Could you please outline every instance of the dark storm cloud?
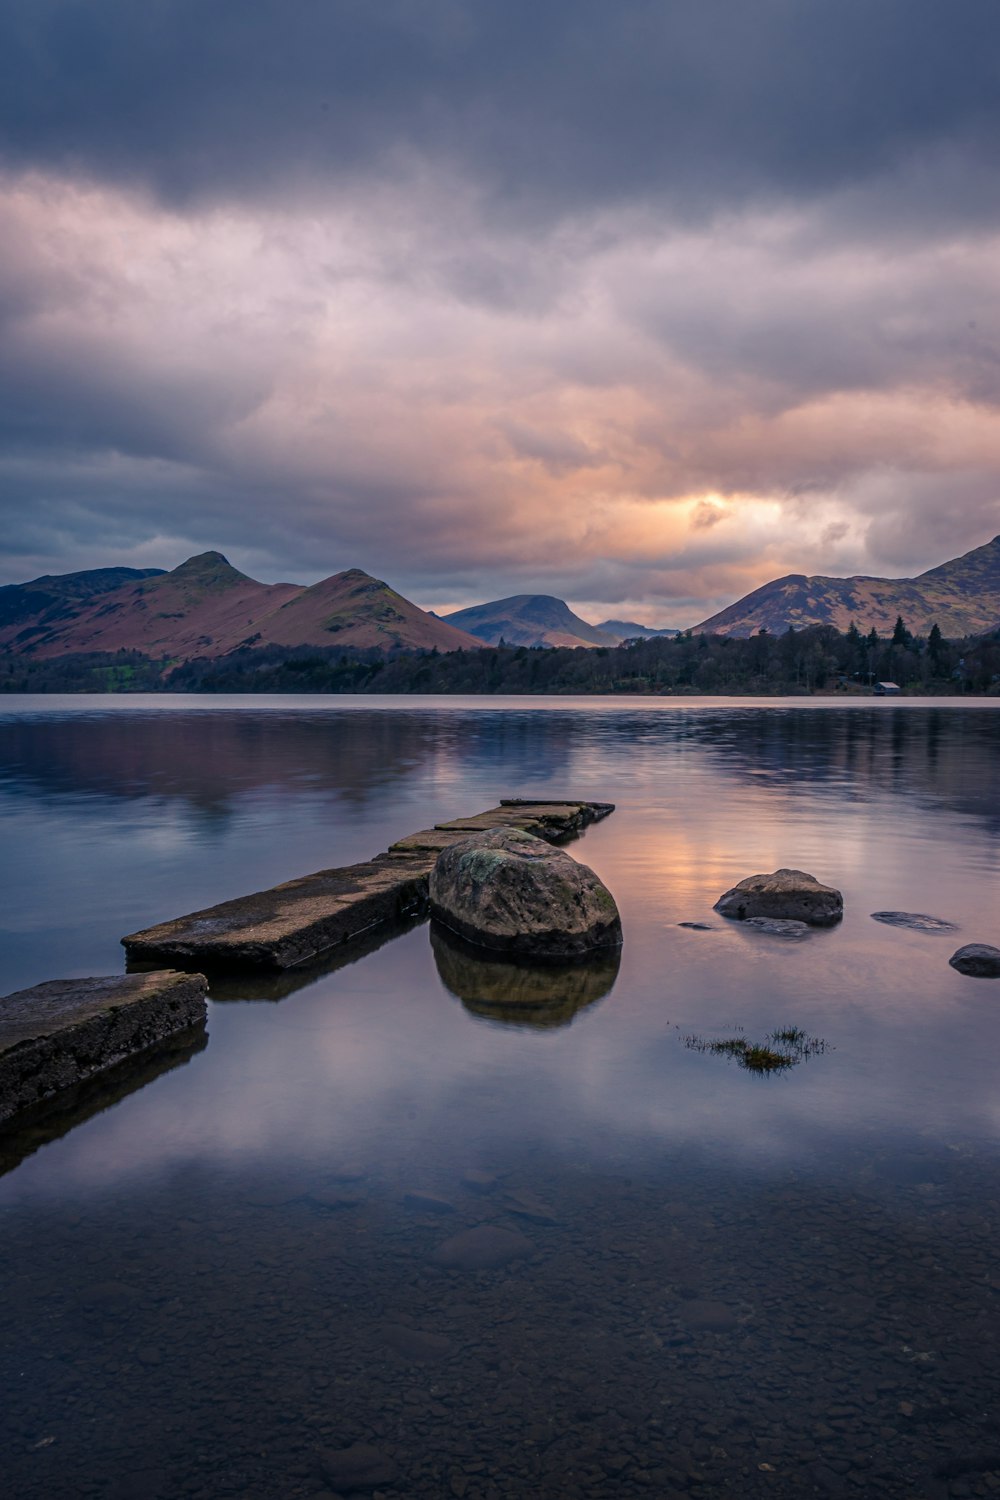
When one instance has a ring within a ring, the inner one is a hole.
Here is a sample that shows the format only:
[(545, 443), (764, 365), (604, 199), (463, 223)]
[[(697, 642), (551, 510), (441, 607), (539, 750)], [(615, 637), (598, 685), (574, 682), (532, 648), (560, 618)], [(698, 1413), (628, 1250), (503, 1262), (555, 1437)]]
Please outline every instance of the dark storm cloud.
[(8, 552), (4, 580), (113, 562), (168, 566), (214, 545), (257, 576), (309, 579), (359, 564), (436, 607), (538, 588), (594, 605), (595, 612), (686, 624), (780, 572), (912, 571), (984, 540), (1000, 526), (1000, 238), (997, 0), (601, 0), (6, 0), (0, 7), (0, 519)]
[[(672, 0), (475, 0), (142, 0), (7, 0), (0, 13), (0, 143), (10, 165), (85, 172), (143, 184), (172, 201), (268, 195), (384, 172), (392, 175), (428, 159), (468, 177), (496, 211), (535, 218), (643, 198), (699, 214), (753, 196), (810, 196), (881, 175), (908, 156), (948, 146), (987, 162), (1000, 144), (996, 0)], [(982, 213), (983, 198), (973, 173), (967, 200), (951, 203), (952, 213)]]

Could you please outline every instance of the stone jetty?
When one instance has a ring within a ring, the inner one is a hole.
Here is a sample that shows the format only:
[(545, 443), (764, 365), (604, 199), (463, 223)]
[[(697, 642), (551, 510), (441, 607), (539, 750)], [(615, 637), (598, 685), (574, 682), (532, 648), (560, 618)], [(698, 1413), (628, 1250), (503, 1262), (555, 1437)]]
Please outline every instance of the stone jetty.
[(588, 801), (535, 801), (511, 798), (484, 812), (434, 825), (397, 841), (387, 851), (364, 863), (324, 870), (133, 933), (122, 939), (129, 962), (167, 964), (216, 970), (286, 970), (306, 965), (378, 929), (427, 912), (429, 875), (441, 851), (477, 832), (505, 829), (525, 830), (553, 844), (563, 842), (614, 811), (614, 804)]
[(207, 980), (199, 974), (159, 971), (150, 973), (50, 981), (0, 998), (0, 1122), (162, 1043), (170, 1036), (205, 1023)]

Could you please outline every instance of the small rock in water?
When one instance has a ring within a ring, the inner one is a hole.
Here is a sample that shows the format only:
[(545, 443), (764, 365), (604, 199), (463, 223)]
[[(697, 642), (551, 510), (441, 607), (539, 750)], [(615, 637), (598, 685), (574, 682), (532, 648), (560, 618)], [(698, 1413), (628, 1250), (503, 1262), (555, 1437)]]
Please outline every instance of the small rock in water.
[(715, 904), (715, 909), (725, 916), (738, 920), (761, 917), (785, 920), (800, 920), (813, 925), (831, 925), (841, 920), (843, 913), (843, 898), (840, 890), (822, 885), (813, 875), (798, 870), (783, 868), (769, 874), (758, 874), (746, 878), (721, 896)]
[(540, 1223), (557, 1223), (557, 1217), (551, 1208), (532, 1194), (526, 1192), (508, 1191), (503, 1194), (501, 1201), (504, 1208), (509, 1212), (521, 1217)]
[(683, 921), (676, 924), (682, 928), (699, 931), (714, 930), (713, 924), (693, 921)]
[(681, 1302), (678, 1309), (683, 1319), (692, 1329), (719, 1332), (729, 1330), (736, 1326), (736, 1316), (730, 1308), (720, 1302), (697, 1298)]
[(946, 934), (959, 930), (958, 924), (921, 913), (914, 913), (898, 911), (879, 911), (871, 914), (872, 919), (884, 924), (931, 934)]
[(421, 1191), (407, 1191), (404, 1195), (404, 1203), (408, 1208), (436, 1213), (449, 1213), (454, 1211), (454, 1204), (442, 1196), (433, 1193)]
[(417, 1361), (435, 1360), (447, 1357), (454, 1351), (449, 1338), (405, 1325), (387, 1325), (383, 1331), (384, 1340), (389, 1347), (404, 1358)]
[(533, 1253), (534, 1245), (520, 1232), (493, 1225), (480, 1225), (456, 1234), (441, 1244), (432, 1254), (433, 1263), (449, 1268), (467, 1270), (494, 1269)]
[(809, 927), (806, 922), (797, 920), (760, 917), (752, 917), (745, 920), (744, 926), (769, 935), (787, 939), (800, 939), (809, 936)]
[(974, 943), (963, 946), (949, 960), (950, 965), (962, 974), (974, 977), (1000, 978), (1000, 949), (991, 945)]
[(322, 1450), (317, 1456), (322, 1475), (335, 1490), (373, 1490), (384, 1484), (392, 1484), (397, 1476), (397, 1467), (394, 1461), (372, 1445), (356, 1443), (346, 1448), (338, 1450)]

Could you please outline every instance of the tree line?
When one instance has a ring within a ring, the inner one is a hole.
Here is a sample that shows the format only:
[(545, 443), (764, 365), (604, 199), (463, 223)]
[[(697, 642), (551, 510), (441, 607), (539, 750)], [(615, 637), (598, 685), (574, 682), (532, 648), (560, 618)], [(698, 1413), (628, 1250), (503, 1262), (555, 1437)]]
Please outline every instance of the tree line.
[(41, 661), (23, 655), (0, 657), (0, 692), (108, 692), (469, 694), (794, 695), (871, 692), (877, 682), (892, 681), (909, 694), (1000, 694), (1000, 629), (983, 636), (947, 641), (935, 625), (927, 637), (913, 635), (899, 618), (891, 637), (821, 626), (742, 638), (684, 633), (677, 637), (629, 641), (617, 647), (571, 648), (488, 647), (445, 653), (302, 647), (244, 648), (222, 657), (173, 664), (130, 652), (82, 654)]

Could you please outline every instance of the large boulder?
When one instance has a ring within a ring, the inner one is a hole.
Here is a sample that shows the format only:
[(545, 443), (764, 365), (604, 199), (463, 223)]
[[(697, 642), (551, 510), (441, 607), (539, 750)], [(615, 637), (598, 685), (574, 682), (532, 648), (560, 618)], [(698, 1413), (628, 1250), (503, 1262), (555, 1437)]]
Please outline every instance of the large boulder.
[(749, 876), (725, 893), (715, 904), (715, 909), (726, 916), (738, 920), (758, 917), (785, 920), (802, 921), (812, 925), (831, 925), (841, 920), (843, 913), (843, 897), (841, 891), (821, 884), (810, 874), (797, 870), (782, 868), (773, 873)]
[(619, 947), (622, 941), (620, 917), (613, 897), (592, 870), (536, 836), (514, 829), (498, 829), (463, 840), (442, 851), (431, 874), (429, 892), (432, 916), (471, 943), (499, 952), (541, 959), (574, 959), (595, 951)]
[(949, 960), (950, 965), (962, 974), (974, 977), (1000, 978), (1000, 948), (985, 944), (968, 944), (957, 950)]

